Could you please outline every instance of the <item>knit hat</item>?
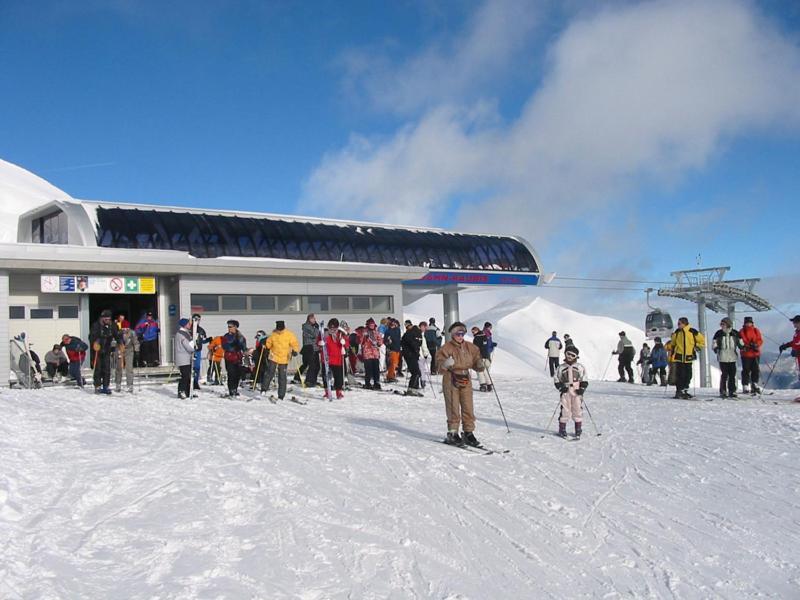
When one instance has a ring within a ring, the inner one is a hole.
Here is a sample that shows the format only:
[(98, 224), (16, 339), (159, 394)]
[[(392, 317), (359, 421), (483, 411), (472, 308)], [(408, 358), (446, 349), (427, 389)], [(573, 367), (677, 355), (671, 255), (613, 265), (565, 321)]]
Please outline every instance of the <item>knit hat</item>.
[(179, 327), (183, 328), (190, 323), (190, 320), (186, 318), (182, 318), (178, 321)]
[(746, 323), (753, 323), (753, 318), (749, 316), (745, 316), (743, 322)]
[(108, 317), (108, 318), (112, 317), (112, 313), (111, 310), (107, 309), (106, 309), (102, 311), (100, 316), (103, 318)]
[(448, 330), (451, 334), (455, 331), (459, 329), (464, 330), (462, 331), (466, 332), (467, 328), (465, 324), (459, 321), (458, 321), (456, 322), (455, 322), (450, 326)]
[(620, 331), (619, 334), (619, 336), (624, 336), (626, 335), (625, 331)]
[(800, 322), (800, 314), (797, 314), (799, 315), (796, 315), (792, 318), (789, 320), (794, 323), (795, 322)]
[(365, 324), (368, 328), (370, 325), (374, 325), (376, 324), (374, 319), (370, 317), (371, 318), (368, 318)]
[(281, 320), (277, 320), (276, 323), (276, 330), (280, 331), (285, 329), (285, 321)]
[(239, 326), (239, 322), (236, 320), (232, 319), (227, 321), (227, 325), (236, 327), (237, 329)]
[(565, 352), (565, 356), (570, 359), (577, 359), (579, 355), (579, 350), (574, 346), (570, 346), (568, 347), (567, 347)]
[(487, 321), (487, 322), (484, 323), (484, 329), (486, 328), (490, 328), (492, 327), (492, 323)]

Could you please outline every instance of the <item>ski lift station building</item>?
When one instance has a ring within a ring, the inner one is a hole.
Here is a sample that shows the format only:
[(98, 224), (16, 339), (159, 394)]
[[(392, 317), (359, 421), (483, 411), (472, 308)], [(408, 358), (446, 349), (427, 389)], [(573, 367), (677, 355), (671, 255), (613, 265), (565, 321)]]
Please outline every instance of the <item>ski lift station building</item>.
[[(107, 308), (135, 323), (148, 310), (161, 322), (160, 353), (162, 365), (172, 362), (171, 338), (179, 319), (195, 312), (203, 314), (202, 325), (209, 334), (224, 333), (226, 320), (236, 318), (249, 340), (259, 328), (269, 332), (279, 318), (297, 333), (307, 313), (344, 318), (354, 326), (369, 317), (402, 316), (403, 306), (429, 294), (443, 294), (445, 324), (458, 319), (458, 291), (479, 286), (538, 286), (542, 270), (539, 258), (527, 240), (514, 237), (265, 214), (58, 199), (21, 215), (17, 225), (17, 243), (0, 243), (0, 334), (7, 340), (24, 330), (40, 357), (67, 332), (87, 340), (90, 324)], [(10, 378), (10, 351), (0, 352), (0, 386)]]

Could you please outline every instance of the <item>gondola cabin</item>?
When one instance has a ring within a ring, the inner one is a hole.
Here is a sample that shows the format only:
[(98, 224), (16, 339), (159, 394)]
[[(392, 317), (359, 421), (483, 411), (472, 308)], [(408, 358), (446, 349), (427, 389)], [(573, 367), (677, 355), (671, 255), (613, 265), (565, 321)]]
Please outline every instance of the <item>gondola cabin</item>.
[(646, 316), (645, 330), (647, 339), (652, 339), (656, 337), (667, 338), (670, 336), (674, 328), (673, 322), (670, 314), (659, 310), (654, 310)]

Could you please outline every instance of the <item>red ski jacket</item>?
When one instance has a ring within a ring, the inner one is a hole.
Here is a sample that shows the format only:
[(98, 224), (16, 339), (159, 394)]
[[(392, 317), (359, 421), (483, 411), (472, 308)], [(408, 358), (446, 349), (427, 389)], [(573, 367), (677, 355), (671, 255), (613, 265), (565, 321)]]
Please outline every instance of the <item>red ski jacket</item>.
[(745, 358), (752, 358), (759, 357), (761, 353), (761, 348), (763, 344), (762, 336), (758, 328), (754, 326), (744, 326), (739, 330), (740, 338), (744, 347), (741, 351), (741, 356)]

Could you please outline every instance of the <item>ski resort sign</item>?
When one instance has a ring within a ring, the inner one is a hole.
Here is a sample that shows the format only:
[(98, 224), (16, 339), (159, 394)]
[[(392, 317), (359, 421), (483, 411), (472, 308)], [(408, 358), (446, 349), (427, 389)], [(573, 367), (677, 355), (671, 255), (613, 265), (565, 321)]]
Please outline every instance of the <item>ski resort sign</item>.
[(41, 275), (41, 292), (46, 293), (122, 294), (156, 294), (155, 277), (147, 277), (116, 275), (95, 276), (77, 275)]

